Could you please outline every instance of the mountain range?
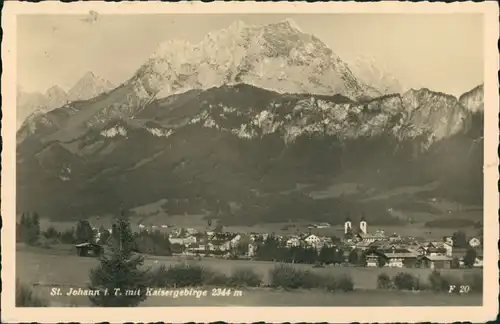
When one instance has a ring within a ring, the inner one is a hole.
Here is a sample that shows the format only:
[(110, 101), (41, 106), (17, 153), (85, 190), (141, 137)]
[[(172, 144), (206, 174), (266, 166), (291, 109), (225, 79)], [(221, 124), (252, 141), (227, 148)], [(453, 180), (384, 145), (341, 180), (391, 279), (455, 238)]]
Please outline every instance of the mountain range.
[(45, 94), (37, 92), (30, 92), (24, 91), (22, 87), (17, 87), (17, 130), (26, 118), (33, 114), (42, 114), (64, 105), (71, 101), (87, 100), (95, 97), (100, 94), (115, 88), (110, 82), (97, 76), (92, 72), (87, 72), (82, 78), (78, 80), (76, 84), (67, 92), (59, 86), (54, 86), (48, 89)]
[[(393, 76), (374, 66), (373, 60), (368, 60), (368, 69), (360, 60), (353, 69), (316, 37), (303, 33), (292, 20), (261, 26), (248, 26), (238, 21), (225, 30), (209, 33), (198, 45), (176, 40), (163, 43), (127, 82), (90, 99), (69, 102), (56, 109), (28, 117), (17, 133), (17, 211), (35, 210), (51, 218), (68, 219), (116, 212), (120, 208), (131, 208), (163, 200), (165, 209), (169, 214), (204, 213), (228, 223), (249, 223), (303, 219), (341, 223), (347, 213), (370, 212), (371, 223), (389, 223), (398, 222), (388, 210), (403, 201), (367, 199), (367, 190), (383, 191), (401, 187), (435, 185), (426, 195), (475, 204), (482, 204), (482, 175), (483, 89), (482, 84), (458, 98), (428, 89), (413, 89), (400, 93), (402, 88)], [(317, 198), (315, 191), (344, 183), (358, 183), (356, 192)], [(83, 83), (78, 93), (84, 93), (89, 84)]]

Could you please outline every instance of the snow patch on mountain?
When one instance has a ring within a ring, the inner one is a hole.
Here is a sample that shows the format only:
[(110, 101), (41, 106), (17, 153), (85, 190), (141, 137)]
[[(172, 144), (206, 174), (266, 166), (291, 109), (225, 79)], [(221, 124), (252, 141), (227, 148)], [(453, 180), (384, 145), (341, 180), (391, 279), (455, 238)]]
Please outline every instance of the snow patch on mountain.
[(111, 128), (103, 130), (100, 134), (103, 136), (108, 138), (112, 138), (116, 136), (120, 136), (125, 137), (127, 136), (127, 130), (122, 126), (116, 126)]
[(246, 124), (241, 124), (240, 128), (235, 128), (230, 130), (231, 133), (235, 135), (241, 139), (249, 140), (257, 138), (258, 136), (257, 132), (250, 127)]
[(174, 133), (173, 130), (168, 130), (157, 128), (146, 128), (147, 131), (153, 135), (157, 137), (168, 137), (172, 135)]

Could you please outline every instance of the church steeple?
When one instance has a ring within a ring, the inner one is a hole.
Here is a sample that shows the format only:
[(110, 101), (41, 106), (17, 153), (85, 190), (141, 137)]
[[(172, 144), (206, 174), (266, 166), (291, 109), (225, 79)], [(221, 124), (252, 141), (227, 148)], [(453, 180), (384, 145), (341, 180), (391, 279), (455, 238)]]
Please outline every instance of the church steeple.
[(361, 216), (359, 227), (361, 233), (365, 234), (367, 233), (367, 222), (364, 213), (364, 211)]
[(344, 229), (345, 233), (346, 234), (352, 231), (352, 224), (349, 214), (347, 214), (346, 217), (344, 225)]

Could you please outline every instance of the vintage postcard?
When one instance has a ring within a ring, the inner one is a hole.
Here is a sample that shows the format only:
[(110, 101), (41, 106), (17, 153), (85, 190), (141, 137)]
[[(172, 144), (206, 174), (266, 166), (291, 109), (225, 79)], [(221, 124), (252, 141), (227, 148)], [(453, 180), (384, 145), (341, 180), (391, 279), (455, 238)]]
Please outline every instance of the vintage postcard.
[(498, 6), (493, 3), (253, 3), (249, 2), (177, 3), (94, 3), (6, 3), (2, 15), (2, 116), (2, 320), (9, 322), (257, 322), (485, 322), (498, 314), (498, 154)]

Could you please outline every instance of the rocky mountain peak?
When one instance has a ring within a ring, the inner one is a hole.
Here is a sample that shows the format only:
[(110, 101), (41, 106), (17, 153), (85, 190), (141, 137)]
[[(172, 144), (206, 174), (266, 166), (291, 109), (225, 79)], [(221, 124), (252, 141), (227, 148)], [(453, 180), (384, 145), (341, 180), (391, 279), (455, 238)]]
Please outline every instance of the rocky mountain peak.
[(383, 94), (403, 93), (403, 87), (399, 80), (376, 58), (372, 56), (363, 55), (349, 62), (348, 63), (350, 69), (356, 77), (362, 82), (377, 89)]
[(482, 84), (463, 94), (459, 98), (459, 102), (467, 109), (473, 113), (482, 112), (484, 111), (484, 85)]
[(66, 92), (59, 86), (55, 85), (48, 89), (45, 94), (46, 96), (61, 95), (66, 95)]
[(347, 66), (337, 55), (315, 36), (303, 33), (292, 20), (285, 20), (280, 22), (261, 26), (246, 25), (242, 22), (235, 22), (226, 29), (210, 32), (198, 45), (180, 40), (170, 40), (162, 43), (150, 58), (135, 74), (132, 83), (146, 90), (149, 94), (160, 98), (194, 89), (207, 89), (233, 83), (246, 83), (281, 93), (308, 93), (328, 95), (341, 94), (354, 99), (363, 96), (369, 95), (369, 89), (356, 79)]
[(102, 93), (113, 89), (114, 87), (110, 82), (104, 79), (90, 71), (85, 73), (81, 79), (68, 91), (68, 94), (70, 101), (84, 100), (91, 99), (97, 96)]

